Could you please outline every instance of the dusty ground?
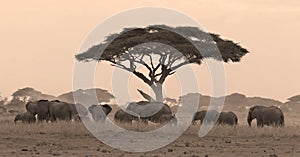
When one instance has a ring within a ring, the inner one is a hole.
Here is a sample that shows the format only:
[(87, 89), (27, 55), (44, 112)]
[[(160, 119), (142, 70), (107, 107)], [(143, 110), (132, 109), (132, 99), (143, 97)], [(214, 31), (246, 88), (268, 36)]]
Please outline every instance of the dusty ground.
[(205, 138), (199, 138), (197, 134), (199, 126), (191, 126), (179, 139), (165, 147), (160, 149), (145, 153), (132, 153), (118, 150), (110, 147), (102, 143), (89, 133), (82, 124), (76, 123), (68, 123), (64, 122), (47, 124), (19, 124), (15, 125), (10, 122), (2, 122), (0, 125), (0, 156), (102, 156), (183, 156), (218, 157), (222, 156), (226, 157), (243, 156), (259, 156), (273, 157), (277, 156), (296, 157), (300, 157), (300, 128), (295, 126), (287, 126), (284, 128), (272, 128), (266, 127), (261, 129), (253, 128), (244, 125), (233, 128), (231, 127), (215, 127)]

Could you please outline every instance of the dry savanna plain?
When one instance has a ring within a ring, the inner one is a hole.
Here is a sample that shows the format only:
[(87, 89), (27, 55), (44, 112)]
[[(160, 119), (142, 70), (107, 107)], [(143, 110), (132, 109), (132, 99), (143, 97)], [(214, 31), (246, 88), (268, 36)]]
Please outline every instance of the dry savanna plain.
[[(0, 127), (0, 156), (83, 156), (92, 157), (97, 156), (101, 157), (106, 156), (129, 156), (144, 157), (149, 156), (153, 157), (164, 156), (172, 156), (181, 157), (185, 156), (213, 157), (238, 157), (242, 156), (269, 157), (300, 157), (300, 116), (296, 113), (285, 114), (285, 127), (281, 128), (265, 127), (257, 129), (255, 123), (251, 128), (247, 126), (245, 114), (238, 114), (239, 118), (239, 125), (234, 127), (226, 126), (215, 126), (205, 137), (199, 138), (198, 133), (200, 124), (190, 126), (177, 140), (162, 148), (148, 152), (142, 153), (138, 153), (122, 151), (111, 147), (103, 143), (93, 136), (85, 127), (82, 123), (76, 122), (37, 123), (33, 124), (13, 123), (13, 116), (1, 116)], [(137, 131), (144, 131), (151, 130), (157, 127), (153, 124), (135, 124), (124, 124), (123, 127)], [(142, 143), (139, 147), (143, 147)]]

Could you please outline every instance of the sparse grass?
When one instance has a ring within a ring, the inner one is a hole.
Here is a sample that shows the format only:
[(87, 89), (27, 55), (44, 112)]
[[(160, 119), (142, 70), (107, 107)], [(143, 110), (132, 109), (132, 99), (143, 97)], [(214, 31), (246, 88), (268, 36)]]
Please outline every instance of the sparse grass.
[[(247, 126), (245, 120), (241, 120), (238, 126), (234, 127), (226, 126), (215, 126), (204, 138), (199, 138), (198, 135), (200, 124), (190, 126), (184, 133), (184, 134), (171, 144), (158, 150), (145, 153), (136, 154), (129, 152), (120, 151), (112, 148), (103, 143), (98, 141), (85, 127), (82, 123), (72, 122), (40, 123), (31, 124), (13, 123), (13, 116), (8, 117), (0, 117), (0, 135), (2, 143), (0, 143), (0, 156), (34, 156), (38, 155), (43, 156), (55, 155), (66, 156), (84, 156), (87, 154), (97, 156), (159, 156), (163, 154), (166, 156), (180, 156), (178, 155), (191, 156), (195, 154), (203, 157), (207, 154), (210, 156), (270, 156), (274, 154), (278, 154), (278, 156), (299, 156), (300, 152), (297, 148), (300, 139), (299, 124), (295, 117), (290, 116), (286, 118), (287, 122), (285, 128), (275, 128), (271, 127), (257, 128), (254, 123), (252, 127)], [(152, 130), (162, 126), (160, 125), (137, 123), (129, 124), (122, 124), (118, 125), (129, 130), (144, 132)], [(164, 136), (168, 136), (174, 132), (174, 128), (152, 138), (155, 140)], [(126, 138), (124, 134), (112, 134), (116, 141), (119, 137)], [(134, 138), (130, 142), (139, 140)], [(144, 144), (150, 141), (146, 140)], [(128, 140), (120, 140), (126, 142)]]
[[(245, 123), (241, 123), (237, 126), (233, 127), (229, 126), (216, 126), (209, 132), (207, 136), (222, 137), (233, 137), (231, 136), (240, 137), (272, 137), (276, 138), (285, 137), (299, 137), (300, 133), (299, 131), (300, 127), (298, 122), (298, 118), (294, 115), (290, 115), (286, 117), (286, 123), (285, 127), (281, 128), (269, 127), (257, 128), (255, 123), (252, 124), (252, 127), (248, 127)], [(14, 124), (13, 121), (14, 116), (1, 116), (0, 121), (0, 134), (6, 134), (10, 133), (19, 134), (29, 133), (36, 134), (64, 134), (68, 135), (85, 134), (90, 134), (82, 123), (72, 122), (64, 122), (64, 121), (52, 123), (46, 123), (24, 124), (20, 123)], [(125, 123), (115, 123), (119, 126), (125, 129), (141, 132), (145, 132), (157, 129), (163, 126), (163, 124), (147, 124), (135, 122), (131, 124)], [(188, 127), (190, 128), (184, 134), (194, 135), (198, 135), (199, 128), (199, 124)]]
[[(255, 137), (272, 137), (276, 138), (285, 137), (291, 137), (300, 136), (300, 132), (299, 131), (300, 127), (298, 126), (287, 126), (282, 128), (270, 127), (257, 128), (256, 126), (250, 127), (244, 125), (232, 127), (226, 125), (222, 126), (218, 125), (220, 126), (214, 126), (214, 127), (207, 135), (207, 136), (220, 137), (250, 137), (248, 138)], [(186, 134), (198, 134), (199, 128), (201, 126), (197, 125), (195, 126), (191, 126), (186, 132)]]
[[(11, 122), (9, 123), (0, 123), (1, 127), (0, 134), (15, 134), (19, 135), (31, 133), (29, 134), (66, 134), (66, 136), (72, 136), (84, 134), (90, 134), (83, 124), (74, 122), (65, 122), (61, 122), (51, 123), (45, 123), (25, 124), (19, 123), (15, 124)], [(237, 126), (233, 127), (224, 125), (226, 126), (216, 126), (209, 132), (207, 136), (218, 137), (250, 137), (248, 138), (255, 137), (272, 137), (276, 138), (285, 137), (300, 137), (300, 131), (299, 133), (300, 126), (291, 127), (293, 126), (287, 126), (282, 128), (266, 127), (261, 128), (244, 126)], [(141, 132), (148, 131), (156, 129), (161, 126), (158, 125), (148, 124), (132, 123), (134, 124), (124, 124), (118, 125), (126, 129)], [(198, 135), (199, 125), (192, 126), (184, 133), (190, 135)]]
[(47, 134), (64, 134), (68, 135), (83, 134), (89, 134), (88, 130), (82, 125), (84, 124), (79, 123), (71, 122), (73, 123), (67, 122), (65, 122), (61, 121), (63, 122), (49, 123), (42, 123), (26, 124), (20, 123), (14, 124), (13, 122), (7, 123), (1, 123), (0, 126), (1, 124), (0, 134), (13, 134), (17, 135), (36, 134), (42, 134), (40, 135)]

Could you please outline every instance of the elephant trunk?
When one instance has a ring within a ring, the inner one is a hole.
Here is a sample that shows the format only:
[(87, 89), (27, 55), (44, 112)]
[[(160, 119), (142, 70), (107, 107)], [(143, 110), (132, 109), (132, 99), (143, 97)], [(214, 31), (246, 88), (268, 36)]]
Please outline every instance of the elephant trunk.
[(251, 126), (252, 118), (250, 112), (247, 119), (247, 121), (250, 128)]

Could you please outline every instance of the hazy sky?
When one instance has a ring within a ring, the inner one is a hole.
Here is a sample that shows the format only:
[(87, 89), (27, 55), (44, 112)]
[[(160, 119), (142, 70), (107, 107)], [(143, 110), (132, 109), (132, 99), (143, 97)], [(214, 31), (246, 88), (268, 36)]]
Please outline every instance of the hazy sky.
[[(283, 100), (295, 94), (300, 94), (300, 51), (298, 47), (300, 43), (300, 1), (296, 0), (283, 1), (279, 0), (253, 0), (249, 1), (235, 0), (202, 0), (185, 2), (165, 1), (132, 1), (128, 2), (118, 1), (60, 1), (56, 0), (46, 1), (31, 0), (23, 1), (12, 0), (1, 3), (0, 10), (0, 50), (1, 54), (0, 61), (1, 65), (0, 90), (2, 96), (7, 96), (20, 87), (30, 86), (49, 94), (57, 95), (72, 89), (72, 78), (74, 58), (86, 36), (97, 24), (115, 14), (126, 10), (144, 6), (156, 6), (169, 8), (183, 13), (197, 21), (208, 31), (220, 34), (225, 38), (234, 40), (248, 49), (251, 53), (245, 56), (240, 63), (231, 63), (226, 65), (227, 93), (238, 92), (251, 96), (263, 96)], [(197, 73), (201, 81), (203, 93), (209, 94), (210, 88), (209, 84), (210, 80), (206, 67), (202, 65)], [(102, 88), (109, 89), (108, 83), (100, 83), (110, 80), (99, 76), (98, 83)]]

